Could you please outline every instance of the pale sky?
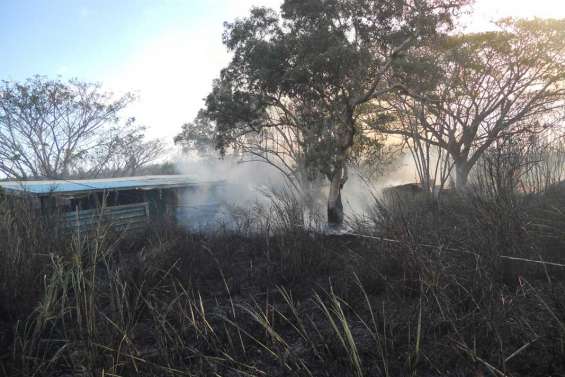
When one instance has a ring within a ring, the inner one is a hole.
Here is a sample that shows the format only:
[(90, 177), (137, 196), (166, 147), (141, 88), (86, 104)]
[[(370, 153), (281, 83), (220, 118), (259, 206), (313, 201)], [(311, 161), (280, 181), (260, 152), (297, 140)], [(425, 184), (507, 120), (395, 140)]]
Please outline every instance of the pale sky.
[(526, 18), (538, 17), (543, 18), (565, 18), (565, 0), (476, 0), (472, 14), (465, 17), (465, 21), (470, 26), (466, 27), (468, 31), (481, 31), (487, 29), (492, 29), (492, 23), (497, 20), (507, 17)]
[[(22, 80), (35, 74), (102, 82), (106, 87), (116, 91), (135, 91), (139, 96), (139, 101), (129, 109), (130, 114), (149, 127), (149, 136), (162, 138), (168, 142), (179, 132), (182, 124), (193, 119), (211, 88), (212, 81), (229, 61), (229, 56), (221, 42), (223, 22), (247, 15), (252, 5), (278, 8), (282, 0), (33, 0), (0, 0), (0, 79)], [(490, 28), (492, 21), (505, 17), (546, 17), (565, 18), (565, 0), (477, 0), (473, 14), (465, 17), (468, 32)]]

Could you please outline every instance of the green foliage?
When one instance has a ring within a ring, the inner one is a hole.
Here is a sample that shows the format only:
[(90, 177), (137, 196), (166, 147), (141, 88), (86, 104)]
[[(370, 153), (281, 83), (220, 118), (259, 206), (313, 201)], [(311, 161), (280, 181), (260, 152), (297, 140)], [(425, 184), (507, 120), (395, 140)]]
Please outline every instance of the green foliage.
[(205, 155), (211, 150), (214, 150), (215, 144), (215, 130), (213, 125), (207, 117), (205, 113), (201, 109), (193, 122), (187, 123), (182, 126), (181, 133), (177, 135), (174, 139), (175, 144), (181, 145), (185, 152), (196, 151), (200, 154)]
[[(360, 120), (370, 104), (401, 86), (394, 81), (394, 72), (402, 69), (407, 49), (435, 36), (438, 29), (452, 26), (452, 16), (468, 1), (464, 0), (415, 1), (411, 0), (387, 1), (363, 0), (298, 1), (288, 0), (283, 3), (280, 13), (264, 8), (253, 8), (249, 17), (226, 24), (224, 43), (233, 54), (232, 61), (222, 72), (206, 102), (206, 117), (215, 125), (215, 144), (223, 155), (228, 147), (238, 148), (275, 166), (293, 180), (303, 176), (312, 179), (320, 175), (327, 177), (331, 184), (328, 206), (340, 211), (340, 191), (347, 179), (346, 169), (348, 164), (360, 165), (360, 159), (379, 157), (380, 141)], [(274, 145), (271, 137), (282, 129), (291, 134), (283, 143)], [(328, 212), (329, 222), (340, 222), (341, 214), (332, 215)], [(184, 132), (185, 137), (199, 137), (190, 132)], [(190, 128), (198, 129), (196, 121)]]

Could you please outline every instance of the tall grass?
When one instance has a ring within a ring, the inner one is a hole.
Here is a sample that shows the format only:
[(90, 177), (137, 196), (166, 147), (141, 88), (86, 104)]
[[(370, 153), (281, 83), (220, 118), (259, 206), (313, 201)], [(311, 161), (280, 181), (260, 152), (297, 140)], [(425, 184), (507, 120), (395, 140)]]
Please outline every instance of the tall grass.
[[(256, 214), (247, 222), (263, 224), (251, 232), (196, 235), (174, 227), (151, 226), (144, 234), (117, 234), (101, 223), (93, 234), (58, 237), (32, 213), (1, 204), (0, 255), (5, 263), (0, 264), (0, 375), (11, 376), (382, 376), (557, 376), (565, 372), (565, 301), (562, 294), (565, 284), (563, 245), (563, 202), (551, 195), (519, 196), (507, 202), (479, 192), (463, 196), (447, 195), (438, 203), (426, 196), (375, 205), (373, 224), (354, 231), (360, 235), (325, 235), (306, 228), (301, 201), (286, 193), (259, 219)], [(547, 211), (552, 211), (552, 229)]]

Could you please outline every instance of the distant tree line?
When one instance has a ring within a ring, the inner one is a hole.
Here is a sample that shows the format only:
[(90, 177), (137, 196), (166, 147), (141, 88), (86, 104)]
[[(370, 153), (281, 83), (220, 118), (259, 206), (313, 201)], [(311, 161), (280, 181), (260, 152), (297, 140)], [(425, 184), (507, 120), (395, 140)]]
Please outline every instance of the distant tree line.
[(136, 123), (134, 118), (120, 119), (124, 109), (136, 99), (128, 93), (119, 97), (103, 90), (100, 84), (94, 84), (75, 80), (63, 81), (59, 79), (52, 80), (41, 76), (36, 76), (23, 82), (2, 81), (0, 87), (0, 173), (4, 178), (29, 179), (61, 179), (73, 177), (87, 177), (132, 175), (161, 156), (165, 148), (160, 140), (145, 140), (145, 127)]

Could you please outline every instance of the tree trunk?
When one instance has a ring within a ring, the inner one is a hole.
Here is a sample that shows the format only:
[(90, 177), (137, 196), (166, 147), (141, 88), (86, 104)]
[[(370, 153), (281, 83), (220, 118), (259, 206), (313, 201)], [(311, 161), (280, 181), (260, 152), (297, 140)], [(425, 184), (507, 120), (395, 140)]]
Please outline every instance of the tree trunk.
[(468, 178), (470, 170), (469, 166), (468, 161), (464, 160), (456, 160), (455, 163), (456, 176), (455, 185), (457, 191), (463, 191), (467, 186), (468, 182)]
[(335, 135), (336, 133), (336, 145), (338, 148), (334, 167), (335, 169), (331, 179), (327, 211), (328, 221), (328, 225), (334, 227), (339, 227), (343, 225), (344, 217), (343, 205), (341, 198), (341, 191), (348, 178), (347, 173), (346, 161), (349, 150), (353, 144), (353, 139), (355, 131), (353, 113), (354, 109), (351, 107), (347, 107), (344, 122), (341, 126), (336, 126)]
[(330, 185), (330, 190), (329, 192), (327, 209), (328, 225), (335, 227), (340, 227), (343, 223), (344, 217), (343, 206), (341, 198), (341, 190), (343, 186), (344, 182), (344, 168), (342, 167), (337, 169), (336, 168), (336, 172), (332, 178)]

